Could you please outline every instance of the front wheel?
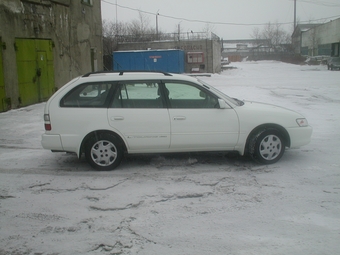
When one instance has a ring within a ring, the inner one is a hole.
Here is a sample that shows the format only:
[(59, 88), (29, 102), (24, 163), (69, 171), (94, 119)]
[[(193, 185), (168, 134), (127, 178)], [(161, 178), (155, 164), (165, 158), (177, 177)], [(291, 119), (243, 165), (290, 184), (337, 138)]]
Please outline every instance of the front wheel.
[(123, 155), (123, 151), (122, 146), (120, 142), (116, 137), (112, 135), (107, 133), (102, 133), (104, 134), (99, 134), (90, 138), (87, 142), (85, 146), (85, 156), (89, 164), (94, 168), (98, 170), (112, 170), (116, 168), (120, 163), (122, 159)]
[(260, 163), (265, 164), (271, 164), (275, 163), (280, 160), (284, 153), (285, 149), (285, 142), (282, 135), (278, 130), (274, 129), (265, 129), (256, 133), (251, 139), (249, 143), (249, 151), (252, 158)]

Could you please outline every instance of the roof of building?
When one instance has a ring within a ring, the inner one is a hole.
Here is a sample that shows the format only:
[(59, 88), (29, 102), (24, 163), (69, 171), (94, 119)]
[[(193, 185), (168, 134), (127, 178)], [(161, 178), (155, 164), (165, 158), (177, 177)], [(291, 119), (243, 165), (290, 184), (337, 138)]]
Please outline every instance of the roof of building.
[(317, 23), (314, 23), (310, 24), (297, 24), (292, 35), (292, 37), (298, 36), (302, 32), (308, 31), (308, 30), (317, 26), (321, 25), (323, 24)]

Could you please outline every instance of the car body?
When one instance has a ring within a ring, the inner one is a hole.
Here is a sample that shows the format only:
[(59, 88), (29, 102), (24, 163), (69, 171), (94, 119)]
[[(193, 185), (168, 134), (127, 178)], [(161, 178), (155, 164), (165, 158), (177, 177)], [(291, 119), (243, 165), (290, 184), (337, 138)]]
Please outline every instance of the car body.
[(57, 91), (47, 102), (44, 110), (45, 132), (42, 136), (42, 147), (53, 151), (74, 152), (80, 157), (83, 153), (91, 166), (99, 170), (111, 170), (118, 166), (124, 153), (155, 153), (213, 151), (235, 151), (242, 155), (248, 154), (257, 161), (264, 164), (276, 163), (282, 156), (286, 147), (297, 148), (310, 142), (312, 130), (307, 121), (302, 115), (291, 110), (272, 105), (254, 102), (242, 101), (229, 97), (215, 88), (196, 78), (185, 75), (153, 72), (122, 72), (116, 73), (90, 73), (72, 80)]
[(329, 70), (333, 70), (337, 69), (340, 70), (340, 57), (334, 57), (330, 58), (327, 62), (328, 71)]
[(228, 65), (230, 64), (230, 62), (228, 58), (223, 58), (221, 61), (221, 66)]

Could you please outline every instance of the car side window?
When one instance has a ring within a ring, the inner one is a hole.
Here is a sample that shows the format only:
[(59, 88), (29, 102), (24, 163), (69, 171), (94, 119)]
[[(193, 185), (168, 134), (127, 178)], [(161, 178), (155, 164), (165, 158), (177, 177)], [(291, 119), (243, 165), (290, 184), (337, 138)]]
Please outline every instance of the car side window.
[(206, 91), (191, 84), (187, 84), (178, 82), (166, 82), (165, 87), (169, 95), (169, 101), (171, 108), (218, 108), (218, 99), (210, 93)]
[(160, 97), (159, 86), (158, 82), (127, 82), (125, 83), (121, 83), (118, 88), (115, 94), (111, 107), (114, 108), (163, 108), (163, 103)]
[(109, 92), (113, 85), (110, 83), (87, 83), (79, 86), (75, 88), (68, 93), (61, 99), (60, 106), (63, 107), (105, 107), (108, 100), (108, 96)]

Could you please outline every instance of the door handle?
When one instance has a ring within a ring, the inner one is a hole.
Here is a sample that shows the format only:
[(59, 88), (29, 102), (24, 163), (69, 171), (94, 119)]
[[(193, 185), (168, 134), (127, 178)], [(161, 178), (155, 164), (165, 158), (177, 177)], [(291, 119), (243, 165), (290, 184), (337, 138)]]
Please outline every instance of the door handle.
[(123, 120), (124, 120), (124, 117), (122, 116), (113, 116), (110, 118), (112, 121)]
[(184, 120), (187, 118), (184, 116), (177, 116), (173, 117), (173, 120)]

